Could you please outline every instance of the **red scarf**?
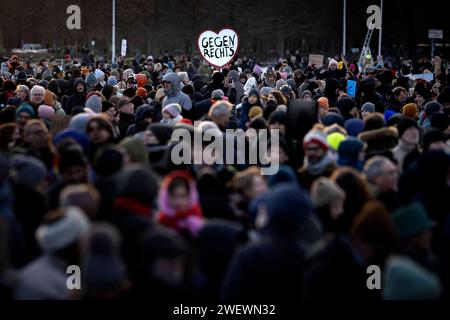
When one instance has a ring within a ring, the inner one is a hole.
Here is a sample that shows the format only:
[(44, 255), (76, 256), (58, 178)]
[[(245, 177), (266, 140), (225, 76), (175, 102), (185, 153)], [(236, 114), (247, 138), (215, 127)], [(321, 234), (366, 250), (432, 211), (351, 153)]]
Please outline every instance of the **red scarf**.
[(151, 206), (145, 205), (138, 201), (138, 200), (128, 197), (117, 197), (114, 203), (114, 208), (120, 210), (124, 210), (129, 211), (134, 214), (138, 216), (142, 216), (147, 218), (151, 218), (152, 214), (152, 210)]

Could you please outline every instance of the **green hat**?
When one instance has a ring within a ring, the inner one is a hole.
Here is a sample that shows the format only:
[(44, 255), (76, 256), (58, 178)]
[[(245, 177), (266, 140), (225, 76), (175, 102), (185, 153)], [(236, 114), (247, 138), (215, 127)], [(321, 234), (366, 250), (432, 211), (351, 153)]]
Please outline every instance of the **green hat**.
[(35, 116), (35, 112), (32, 106), (27, 103), (23, 102), (16, 111), (15, 116), (17, 117), (20, 113), (24, 112), (29, 114), (31, 118), (34, 118)]
[(392, 256), (386, 263), (384, 274), (383, 297), (386, 300), (424, 300), (437, 299), (441, 296), (442, 290), (441, 284), (439, 279), (436, 275), (424, 268), (413, 260), (405, 256)]
[(400, 238), (407, 238), (421, 233), (425, 231), (429, 230), (434, 227), (434, 223), (430, 220), (425, 209), (421, 204), (417, 203), (413, 203), (395, 211), (392, 216), (392, 219), (396, 229), (397, 233)]

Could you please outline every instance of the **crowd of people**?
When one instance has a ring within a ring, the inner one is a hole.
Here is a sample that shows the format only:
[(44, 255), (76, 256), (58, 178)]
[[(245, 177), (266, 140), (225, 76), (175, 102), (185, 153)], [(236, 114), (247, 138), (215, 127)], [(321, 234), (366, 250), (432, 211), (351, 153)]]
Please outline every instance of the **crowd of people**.
[[(443, 65), (436, 69), (425, 60), (368, 65), (361, 70), (335, 56), (318, 69), (301, 59), (281, 60), (275, 65), (263, 68), (248, 59), (237, 58), (219, 71), (204, 62), (198, 65), (185, 56), (167, 56), (119, 58), (114, 62), (99, 60), (92, 64), (67, 58), (62, 67), (53, 60), (25, 61), (16, 56), (0, 58), (0, 299), (144, 299), (155, 304), (159, 301), (295, 303), (302, 300), (335, 299), (352, 300), (447, 299), (450, 282), (450, 69)], [(191, 133), (213, 130), (227, 138), (226, 129), (239, 129), (257, 136), (266, 129), (279, 129), (279, 151), (269, 156), (279, 161), (280, 167), (275, 175), (261, 176), (260, 165), (249, 165), (247, 151), (245, 164), (174, 164), (170, 155), (179, 142), (172, 140), (172, 133), (181, 127)], [(81, 267), (82, 287), (73, 291), (67, 285), (67, 267), (73, 265)], [(293, 116), (294, 101), (310, 106), (315, 116), (311, 124)], [(381, 269), (381, 288), (369, 289), (367, 267), (374, 265)], [(348, 79), (358, 82), (354, 98), (346, 91)], [(414, 78), (412, 74), (435, 73), (432, 81)]]

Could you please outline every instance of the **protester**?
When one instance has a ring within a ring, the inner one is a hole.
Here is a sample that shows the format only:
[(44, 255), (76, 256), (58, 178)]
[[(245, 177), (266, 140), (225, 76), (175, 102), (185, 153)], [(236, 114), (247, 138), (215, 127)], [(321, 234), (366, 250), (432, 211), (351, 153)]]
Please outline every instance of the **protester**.
[[(96, 56), (83, 49), (62, 62), (44, 57), (36, 62), (0, 55), (0, 295), (6, 291), (8, 299), (146, 299), (152, 303), (172, 301), (203, 303), (296, 303), (306, 300), (434, 299), (448, 296), (450, 288), (449, 175), (450, 90), (445, 59), (435, 59), (436, 71), (426, 60), (389, 58), (359, 67), (341, 55), (325, 57), (323, 66), (308, 64), (308, 57), (298, 51), (276, 61), (264, 57), (240, 56), (240, 52), (221, 70), (194, 56), (167, 53), (147, 55), (132, 54), (109, 61), (105, 55)], [(66, 265), (79, 265), (84, 279), (84, 289), (68, 295)], [(374, 264), (381, 266), (382, 290), (367, 290), (367, 267)], [(430, 82), (412, 75), (429, 67), (436, 73)], [(355, 95), (346, 92), (349, 79), (357, 82)]]

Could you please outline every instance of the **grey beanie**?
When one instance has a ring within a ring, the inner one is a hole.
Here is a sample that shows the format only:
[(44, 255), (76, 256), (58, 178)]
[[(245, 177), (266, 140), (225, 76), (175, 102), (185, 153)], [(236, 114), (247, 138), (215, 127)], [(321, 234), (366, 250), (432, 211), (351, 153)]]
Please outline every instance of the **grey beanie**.
[(34, 157), (18, 154), (13, 157), (12, 162), (12, 173), (14, 181), (19, 185), (23, 185), (33, 189), (41, 183), (43, 182), (47, 175), (47, 170), (45, 165), (41, 161)]
[(88, 98), (85, 104), (85, 107), (90, 109), (91, 110), (96, 113), (100, 113), (102, 110), (102, 98), (97, 95), (94, 94)]
[(375, 111), (375, 106), (374, 104), (370, 102), (367, 102), (363, 104), (361, 108), (361, 112), (362, 112), (366, 111), (364, 112), (374, 113)]

